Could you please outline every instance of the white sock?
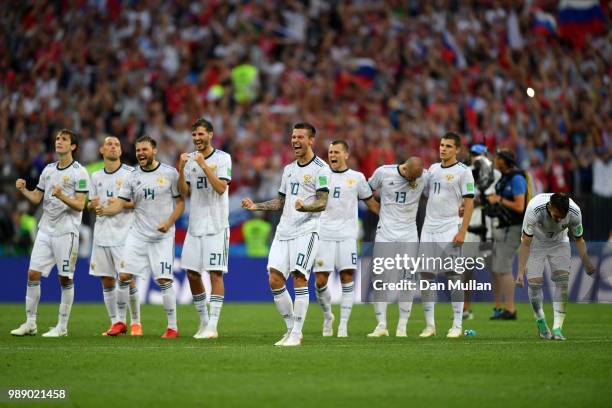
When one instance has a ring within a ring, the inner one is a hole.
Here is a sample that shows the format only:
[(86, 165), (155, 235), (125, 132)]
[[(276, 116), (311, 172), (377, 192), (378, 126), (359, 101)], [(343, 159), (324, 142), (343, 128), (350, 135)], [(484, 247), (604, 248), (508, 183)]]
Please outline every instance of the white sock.
[(543, 309), (543, 295), (542, 284), (528, 283), (528, 296), (531, 303), (535, 318), (538, 319), (544, 319), (545, 315)]
[(375, 316), (378, 324), (383, 324), (386, 328), (387, 320), (387, 303), (385, 302), (374, 302), (373, 304), (374, 306)]
[(558, 278), (553, 278), (554, 285), (553, 300), (554, 321), (553, 325), (553, 329), (562, 328), (566, 314), (566, 308), (568, 297), (568, 277), (562, 277)]
[(67, 285), (61, 285), (61, 299), (59, 309), (58, 322), (58, 326), (61, 328), (66, 329), (67, 327), (72, 305), (74, 300), (74, 285), (75, 284), (71, 283)]
[[(450, 297), (451, 295), (451, 303), (453, 311), (453, 327), (462, 327), (463, 316), (464, 298), (464, 292), (461, 288), (456, 290), (451, 290)], [(449, 282), (457, 283), (461, 284), (462, 276), (460, 275), (454, 275), (449, 278)]]
[(209, 320), (207, 308), (206, 303), (206, 293), (204, 292), (200, 294), (193, 295), (193, 299), (195, 307), (198, 313), (200, 320), (200, 327), (203, 327), (207, 325)]
[(435, 302), (431, 301), (424, 301), (422, 302), (424, 313), (426, 326), (436, 327), (435, 326), (435, 316), (434, 312), (435, 308)]
[(175, 330), (177, 330), (176, 307), (176, 298), (172, 283), (173, 282), (168, 282), (160, 285), (164, 310), (166, 313), (168, 321), (168, 328)]
[(285, 286), (281, 287), (283, 288), (277, 289), (272, 289), (273, 294), (276, 307), (279, 313), (280, 313), (286, 324), (287, 330), (289, 333), (293, 327), (293, 313), (294, 309), (292, 300)]
[(139, 293), (137, 288), (131, 288), (130, 286), (129, 293), (129, 306), (131, 314), (131, 324), (140, 324), (140, 302)]
[(293, 335), (302, 335), (302, 330), (303, 326), (306, 316), (309, 304), (309, 292), (308, 287), (304, 287), (300, 288), (294, 288), (295, 296), (294, 308), (293, 312), (294, 322), (293, 327), (291, 333)]
[(37, 309), (40, 298), (41, 292), (40, 281), (28, 281), (27, 284), (25, 303), (26, 309), (26, 313), (27, 323), (31, 324), (35, 324), (37, 315)]
[(340, 325), (347, 325), (352, 309), (354, 302), (354, 282), (342, 284), (342, 294), (340, 308)]
[(129, 289), (130, 281), (119, 281), (117, 292), (117, 322), (127, 323), (126, 313), (127, 315), (127, 310), (129, 295)]
[(399, 315), (398, 324), (398, 328), (405, 330), (409, 319), (410, 317), (412, 306), (413, 301), (405, 301), (401, 302), (398, 302)]
[(103, 296), (108, 315), (111, 321), (111, 325), (117, 322), (117, 291), (115, 290), (115, 286), (108, 288), (103, 288)]
[(331, 294), (328, 288), (327, 284), (321, 288), (316, 288), (316, 293), (318, 301), (324, 313), (324, 319), (331, 319), (332, 315), (331, 308)]
[(221, 310), (223, 305), (224, 297), (223, 295), (212, 295), (211, 293), (210, 300), (210, 317), (208, 325), (212, 328), (216, 330), (220, 316)]

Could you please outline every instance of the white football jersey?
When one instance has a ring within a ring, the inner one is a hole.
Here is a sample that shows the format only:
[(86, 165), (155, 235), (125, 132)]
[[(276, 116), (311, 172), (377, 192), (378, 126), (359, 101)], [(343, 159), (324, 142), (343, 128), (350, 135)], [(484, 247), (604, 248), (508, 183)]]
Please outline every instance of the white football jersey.
[(533, 236), (536, 241), (553, 243), (564, 242), (569, 242), (568, 229), (573, 236), (577, 238), (583, 236), (583, 231), (581, 211), (577, 204), (571, 198), (568, 214), (564, 219), (558, 222), (553, 219), (550, 215), (547, 208), (552, 193), (541, 193), (532, 198), (527, 207), (523, 222), (523, 233), (529, 236)]
[(89, 176), (85, 168), (77, 162), (74, 161), (66, 167), (62, 168), (59, 167), (59, 162), (55, 162), (47, 165), (43, 170), (36, 188), (44, 193), (43, 200), (43, 214), (38, 226), (40, 230), (51, 236), (57, 236), (72, 233), (78, 234), (82, 218), (82, 211), (76, 211), (72, 209), (62, 201), (52, 195), (55, 186), (60, 185), (64, 194), (70, 197), (74, 197), (76, 193), (88, 193), (90, 185), (90, 181)]
[(320, 230), (319, 234), (321, 240), (338, 241), (349, 239), (357, 239), (358, 235), (358, 200), (365, 200), (372, 197), (372, 191), (363, 174), (357, 171), (350, 169), (346, 169), (345, 171), (339, 172), (332, 171), (329, 183), (329, 193), (327, 205), (325, 210), (322, 214), (320, 220)]
[(428, 196), (425, 219), (423, 228), (429, 231), (436, 231), (441, 232), (449, 230), (451, 228), (456, 228), (462, 224), (462, 220), (458, 213), (464, 197), (474, 198), (474, 180), (472, 172), (469, 167), (460, 162), (447, 167), (442, 167), (441, 163), (434, 164), (429, 168), (430, 175), (427, 188)]
[(285, 196), (285, 203), (282, 211), (282, 215), (276, 230), (275, 239), (287, 240), (302, 236), (312, 232), (319, 232), (319, 220), (322, 212), (300, 212), (295, 209), (295, 203), (300, 198), (306, 205), (315, 200), (317, 191), (329, 191), (330, 170), (327, 164), (315, 155), (310, 162), (304, 165), (300, 165), (295, 161), (285, 166), (283, 173), (279, 190), (279, 194)]
[[(211, 186), (202, 168), (193, 158), (197, 152), (192, 152), (184, 168), (185, 180), (190, 186), (191, 196), (189, 214), (189, 222), (188, 231), (192, 236), (213, 235), (229, 227), (229, 186), (223, 194), (218, 194)], [(230, 184), (232, 170), (231, 157), (228, 153), (216, 149), (205, 159), (207, 164), (220, 180), (225, 180)]]
[(429, 176), (428, 170), (424, 170), (423, 175), (411, 183), (400, 174), (399, 165), (383, 165), (375, 170), (369, 181), (370, 188), (379, 192), (381, 203), (376, 235), (378, 240), (389, 242), (409, 242), (411, 235), (411, 231), (416, 231), (416, 219), (420, 197), (427, 183)]
[[(95, 245), (107, 247), (114, 246), (122, 246), (133, 221), (133, 211), (126, 209), (118, 214), (111, 216), (97, 216), (94, 228), (94, 235), (93, 241)], [(109, 198), (113, 197), (117, 198), (123, 183), (125, 183), (135, 169), (122, 163), (119, 168), (111, 173), (103, 169), (94, 172), (91, 177), (91, 182), (90, 197), (98, 196), (102, 206), (106, 206)]]
[(154, 170), (146, 171), (139, 167), (134, 171), (120, 189), (119, 198), (126, 200), (132, 200), (134, 204), (134, 220), (130, 232), (146, 242), (154, 242), (163, 240), (166, 236), (174, 236), (175, 229), (174, 225), (165, 233), (157, 231), (157, 226), (169, 218), (175, 207), (175, 198), (180, 196), (178, 185), (178, 171), (173, 167), (160, 163)]

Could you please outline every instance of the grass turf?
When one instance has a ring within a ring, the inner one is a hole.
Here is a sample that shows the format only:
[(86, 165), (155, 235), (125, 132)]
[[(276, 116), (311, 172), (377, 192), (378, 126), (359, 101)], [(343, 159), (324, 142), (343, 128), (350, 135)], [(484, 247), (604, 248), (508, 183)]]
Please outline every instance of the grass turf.
[[(271, 345), (282, 336), (284, 324), (272, 304), (230, 304), (224, 306), (220, 326), (221, 339), (198, 341), (192, 338), (197, 326), (197, 316), (193, 306), (180, 306), (178, 312), (181, 338), (173, 340), (159, 339), (165, 327), (165, 316), (161, 306), (146, 305), (142, 307), (143, 338), (111, 338), (99, 336), (108, 324), (102, 304), (76, 304), (73, 309), (67, 338), (47, 339), (40, 336), (57, 319), (57, 305), (42, 304), (39, 309), (39, 336), (20, 338), (10, 336), (9, 331), (23, 322), (23, 305), (0, 305), (0, 376), (1, 402), (6, 403), (7, 388), (63, 388), (69, 391), (69, 399), (56, 406), (96, 407), (101, 406), (239, 406), (266, 407), (335, 406), (367, 407), (408, 405), (417, 406), (607, 406), (612, 396), (612, 305), (569, 305), (565, 328), (566, 342), (538, 340), (528, 304), (518, 306), (519, 321), (489, 322), (490, 305), (474, 304), (476, 319), (465, 323), (463, 327), (477, 330), (477, 336), (451, 340), (443, 337), (450, 325), (450, 304), (437, 305), (438, 338), (422, 339), (417, 337), (424, 324), (420, 304), (416, 304), (408, 328), (409, 338), (368, 339), (364, 335), (375, 327), (372, 306), (364, 305), (354, 307), (347, 339), (322, 338), (320, 334), (322, 314), (318, 305), (312, 303), (304, 329), (305, 342), (302, 348), (279, 348)], [(391, 304), (388, 311), (391, 336), (395, 330), (397, 307)], [(551, 325), (552, 310), (545, 308)], [(35, 402), (35, 406), (44, 406), (48, 403)]]

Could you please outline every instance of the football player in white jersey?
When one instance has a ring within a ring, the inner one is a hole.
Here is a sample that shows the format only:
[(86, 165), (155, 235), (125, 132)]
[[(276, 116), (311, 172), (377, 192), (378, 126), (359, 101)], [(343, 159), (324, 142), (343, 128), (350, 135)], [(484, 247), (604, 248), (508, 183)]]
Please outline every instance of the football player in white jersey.
[(379, 205), (372, 195), (372, 191), (363, 174), (359, 172), (348, 168), (347, 163), (349, 156), (349, 146), (344, 140), (338, 140), (331, 143), (328, 150), (328, 160), (332, 172), (329, 184), (329, 193), (327, 206), (320, 219), (320, 240), (318, 252), (313, 269), (315, 273), (317, 297), (324, 313), (322, 336), (327, 337), (333, 336), (333, 326), (334, 316), (331, 310), (331, 294), (327, 287), (329, 275), (335, 269), (339, 272), (342, 289), (342, 294), (340, 308), (340, 323), (338, 329), (338, 337), (348, 337), (347, 327), (354, 300), (354, 273), (357, 267), (358, 207), (358, 201), (363, 200), (372, 212), (378, 213)]
[[(461, 146), (461, 140), (458, 134), (452, 132), (448, 132), (441, 137), (439, 150), (441, 162), (432, 165), (429, 169), (429, 174), (427, 190), (428, 196), (425, 219), (421, 234), (419, 254), (423, 253), (429, 260), (458, 256), (460, 252), (460, 247), (465, 240), (468, 227), (472, 216), (474, 195), (474, 180), (472, 172), (469, 167), (458, 161), (457, 156)], [(450, 338), (457, 338), (462, 336), (463, 299), (463, 292), (460, 288), (451, 290), (451, 300), (453, 312), (453, 325), (446, 336)], [(435, 298), (435, 291), (426, 288), (422, 293), (423, 304), (426, 326), (419, 337), (430, 337), (436, 335), (434, 312)], [(420, 280), (428, 282), (428, 286), (434, 284), (436, 273), (444, 272), (448, 278), (456, 284), (461, 281), (461, 274), (456, 271), (433, 270), (435, 262), (427, 262), (429, 266), (421, 269)], [(458, 217), (458, 209), (463, 206), (463, 218)]]
[(139, 166), (122, 185), (119, 194), (119, 199), (99, 208), (96, 212), (98, 216), (113, 216), (122, 211), (127, 203), (133, 202), (134, 220), (127, 236), (119, 268), (119, 287), (117, 296), (118, 314), (117, 321), (106, 334), (116, 336), (127, 332), (126, 317), (126, 307), (129, 295), (128, 288), (134, 274), (146, 279), (151, 273), (160, 286), (164, 310), (168, 319), (168, 326), (161, 338), (175, 338), (179, 336), (176, 317), (176, 297), (173, 287), (173, 274), (175, 223), (184, 210), (184, 199), (178, 188), (178, 173), (175, 168), (162, 163), (156, 160), (157, 149), (155, 140), (148, 136), (143, 136), (136, 140), (136, 155)]
[[(562, 329), (566, 313), (571, 254), (568, 233), (575, 239), (578, 252), (587, 274), (592, 275), (596, 269), (588, 257), (586, 243), (583, 237), (583, 229), (581, 211), (577, 204), (566, 195), (561, 193), (546, 193), (536, 195), (528, 204), (523, 222), (522, 242), (519, 248), (519, 259), (517, 285), (523, 288), (525, 271), (527, 273), (528, 295), (533, 309), (540, 338), (545, 339), (565, 340)], [(545, 260), (549, 262), (551, 273), (551, 279), (554, 283), (553, 294), (553, 302), (554, 320), (552, 334), (548, 328), (543, 310), (543, 293), (542, 286), (544, 282), (543, 274)]]
[[(283, 210), (270, 251), (268, 262), (269, 282), (277, 309), (285, 321), (288, 332), (274, 345), (281, 346), (301, 346), (303, 337), (302, 329), (306, 316), (309, 303), (308, 280), (317, 251), (318, 243), (319, 220), (321, 212), (325, 210), (328, 199), (330, 171), (326, 163), (315, 155), (312, 149), (316, 131), (310, 123), (299, 123), (293, 126), (291, 141), (296, 160), (284, 167), (278, 198), (262, 203), (255, 203), (249, 198), (242, 199), (242, 207), (251, 211), (262, 211)], [(286, 288), (286, 279), (292, 274), (295, 294), (294, 305)]]
[[(192, 126), (192, 139), (197, 151), (190, 153), (183, 153), (180, 158), (179, 171), (179, 187), (184, 197), (191, 193), (189, 224), (181, 259), (182, 267), (186, 269), (195, 306), (200, 318), (200, 326), (194, 338), (201, 339), (218, 338), (217, 326), (224, 298), (224, 287), (223, 274), (227, 272), (229, 237), (229, 209), (228, 192), (231, 179), (231, 158), (229, 154), (213, 147), (211, 141), (213, 134), (213, 125), (205, 119), (199, 118)], [(210, 318), (206, 306), (206, 296), (201, 276), (204, 271), (209, 272), (212, 289), (210, 300)]]
[[(427, 183), (428, 173), (423, 171), (423, 161), (417, 157), (412, 157), (400, 165), (384, 165), (376, 169), (369, 181), (370, 187), (380, 195), (380, 211), (375, 240), (374, 253), (373, 257), (393, 257), (398, 254), (406, 253), (414, 257), (418, 248), (418, 233), (416, 219), (420, 199)], [(396, 337), (406, 337), (407, 323), (409, 319), (412, 307), (413, 291), (407, 291), (399, 294), (398, 304), (399, 310), (399, 318), (396, 333)], [(375, 301), (374, 306), (377, 321), (377, 325), (373, 332), (369, 333), (367, 337), (377, 337), (388, 336), (387, 323), (387, 302)], [(414, 271), (393, 271), (404, 279), (414, 279)]]
[(74, 160), (73, 153), (78, 147), (77, 135), (70, 130), (64, 129), (58, 132), (55, 138), (55, 150), (58, 156), (58, 161), (47, 165), (41, 175), (35, 190), (28, 190), (24, 179), (16, 179), (16, 188), (32, 203), (37, 204), (43, 201), (43, 214), (39, 224), (29, 266), (25, 304), (27, 321), (18, 328), (11, 331), (12, 336), (37, 335), (36, 315), (41, 292), (40, 285), (41, 276), (48, 277), (54, 264), (57, 268), (61, 290), (61, 297), (59, 309), (58, 324), (42, 335), (45, 337), (60, 337), (67, 336), (67, 327), (74, 296), (73, 275), (77, 258), (79, 239), (79, 230), (89, 188), (89, 177), (84, 167)]
[[(126, 237), (133, 220), (133, 211), (126, 211), (114, 216), (98, 217), (94, 227), (93, 247), (91, 256), (89, 274), (101, 278), (104, 302), (112, 325), (117, 322), (117, 310), (116, 281), (119, 271), (119, 266)], [(109, 203), (116, 200), (122, 185), (135, 169), (120, 162), (122, 152), (120, 140), (114, 136), (107, 136), (99, 149), (104, 161), (104, 168), (94, 172), (91, 176), (90, 201), (88, 205), (88, 210), (95, 211)], [(140, 320), (140, 301), (135, 279), (130, 282), (129, 306), (131, 313), (130, 332), (131, 336), (143, 336)], [(124, 209), (133, 209), (133, 202), (125, 203)], [(102, 335), (108, 335), (106, 330)]]

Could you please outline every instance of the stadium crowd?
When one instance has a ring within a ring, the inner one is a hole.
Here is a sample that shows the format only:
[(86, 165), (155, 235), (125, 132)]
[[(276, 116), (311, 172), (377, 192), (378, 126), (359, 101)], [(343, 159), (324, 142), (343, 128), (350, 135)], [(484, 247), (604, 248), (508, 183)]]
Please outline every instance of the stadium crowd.
[[(28, 240), (34, 210), (14, 189), (15, 178), (24, 177), (32, 189), (46, 163), (53, 161), (53, 134), (62, 127), (76, 130), (81, 137), (77, 158), (83, 165), (99, 161), (98, 143), (108, 133), (122, 138), (125, 162), (134, 163), (133, 141), (144, 133), (158, 140), (160, 161), (175, 165), (180, 153), (193, 150), (190, 127), (195, 117), (206, 116), (215, 125), (214, 145), (234, 156), (231, 196), (235, 208), (244, 195), (261, 201), (276, 195), (283, 165), (292, 159), (287, 132), (293, 122), (305, 120), (318, 127), (316, 153), (325, 158), (329, 141), (345, 138), (351, 146), (351, 165), (369, 177), (377, 166), (418, 155), (428, 164), (436, 161), (439, 137), (448, 129), (460, 131), (466, 144), (485, 143), (491, 152), (502, 146), (516, 151), (519, 163), (532, 174), (537, 191), (564, 192), (598, 201), (596, 205), (609, 212), (612, 195), (612, 107), (610, 103), (610, 79), (612, 55), (612, 29), (587, 37), (581, 44), (537, 29), (536, 13), (556, 14), (557, 1), (418, 1), (414, 0), (362, 1), (171, 1), (69, 0), (57, 2), (14, 0), (4, 4), (0, 13), (0, 232), (4, 245)], [(526, 95), (527, 86), (536, 90), (533, 99)], [(600, 231), (598, 239), (607, 239), (607, 231)]]

